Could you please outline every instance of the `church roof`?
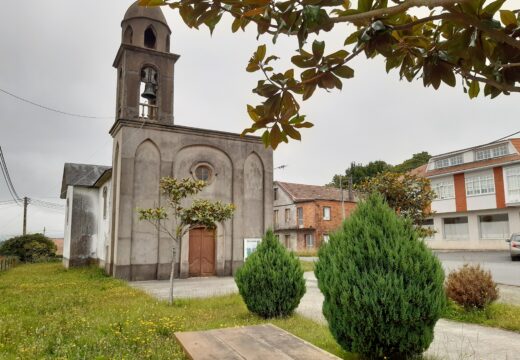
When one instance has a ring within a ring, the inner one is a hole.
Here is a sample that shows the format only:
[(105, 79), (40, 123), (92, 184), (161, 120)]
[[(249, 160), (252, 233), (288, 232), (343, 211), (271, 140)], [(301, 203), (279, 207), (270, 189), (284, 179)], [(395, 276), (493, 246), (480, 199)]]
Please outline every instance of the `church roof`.
[(158, 6), (140, 6), (136, 0), (127, 10), (123, 19), (123, 22), (136, 18), (146, 18), (157, 21), (164, 24), (168, 27), (166, 19), (160, 7)]
[(85, 164), (69, 163), (65, 163), (64, 168), (61, 190), (60, 194), (60, 198), (64, 199), (66, 198), (67, 188), (70, 185), (76, 186), (93, 187), (101, 176), (108, 170), (112, 168), (110, 166), (106, 166)]

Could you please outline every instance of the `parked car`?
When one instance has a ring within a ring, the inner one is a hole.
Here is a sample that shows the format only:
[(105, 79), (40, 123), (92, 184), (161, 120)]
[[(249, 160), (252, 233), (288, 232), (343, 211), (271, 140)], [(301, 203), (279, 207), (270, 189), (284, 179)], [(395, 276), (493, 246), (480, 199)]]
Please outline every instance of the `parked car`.
[(512, 261), (519, 260), (520, 260), (520, 233), (516, 233), (512, 234), (511, 238), (505, 241), (509, 242), (510, 249), (510, 253)]

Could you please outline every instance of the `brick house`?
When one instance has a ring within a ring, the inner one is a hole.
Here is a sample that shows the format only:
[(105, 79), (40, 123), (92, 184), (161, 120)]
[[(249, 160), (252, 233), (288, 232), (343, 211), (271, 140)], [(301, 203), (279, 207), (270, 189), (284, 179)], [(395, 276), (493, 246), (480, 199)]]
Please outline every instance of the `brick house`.
[[(347, 191), (343, 191), (343, 198), (340, 189), (331, 187), (290, 183), (275, 181), (274, 186), (274, 200), (273, 204), (274, 212), (274, 230), (279, 239), (288, 249), (295, 250), (313, 249), (318, 248), (323, 241), (328, 241), (329, 233), (337, 229), (341, 224), (344, 217), (348, 217), (356, 205), (355, 196)], [(342, 210), (342, 202), (344, 210)]]
[(520, 232), (520, 138), (515, 138), (454, 151), (432, 157), (428, 163), (416, 169), (411, 173), (429, 178), (437, 197), (432, 203), (433, 217), (424, 225), (432, 228), (436, 231), (435, 235), (425, 240), (432, 249), (483, 249), (505, 250), (509, 247), (504, 240), (509, 237), (511, 233)]

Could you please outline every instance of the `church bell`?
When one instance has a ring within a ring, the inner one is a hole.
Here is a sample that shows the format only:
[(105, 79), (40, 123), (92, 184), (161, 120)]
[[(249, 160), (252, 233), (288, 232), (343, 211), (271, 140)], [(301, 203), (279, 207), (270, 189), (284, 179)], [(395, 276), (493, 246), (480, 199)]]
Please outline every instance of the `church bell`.
[(144, 98), (150, 101), (152, 101), (156, 99), (156, 92), (155, 85), (151, 82), (147, 82), (146, 81), (145, 86), (143, 93), (140, 95)]

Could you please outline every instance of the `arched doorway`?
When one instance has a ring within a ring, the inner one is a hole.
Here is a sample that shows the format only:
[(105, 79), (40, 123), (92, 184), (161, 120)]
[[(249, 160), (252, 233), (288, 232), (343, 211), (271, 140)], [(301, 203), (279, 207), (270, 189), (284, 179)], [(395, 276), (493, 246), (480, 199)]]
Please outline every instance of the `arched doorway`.
[(215, 230), (201, 227), (190, 230), (189, 235), (189, 276), (211, 276), (215, 274)]

